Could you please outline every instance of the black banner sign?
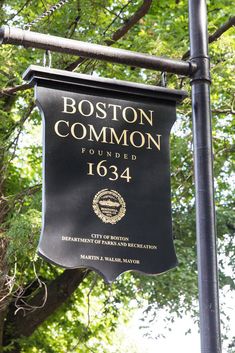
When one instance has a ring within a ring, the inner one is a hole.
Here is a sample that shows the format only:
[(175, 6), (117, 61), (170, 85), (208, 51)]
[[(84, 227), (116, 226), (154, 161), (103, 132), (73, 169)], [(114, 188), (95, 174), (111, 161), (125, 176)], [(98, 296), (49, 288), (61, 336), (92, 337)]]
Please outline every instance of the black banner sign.
[(176, 103), (186, 96), (185, 92), (127, 82), (105, 79), (34, 66), (30, 66), (24, 75), (25, 79), (35, 83), (36, 101), (42, 113), (44, 123), (43, 146), (43, 227), (39, 247), (39, 254), (51, 262), (67, 268), (87, 267), (96, 270), (109, 282), (113, 281), (118, 275), (128, 270), (140, 271), (149, 274), (158, 274), (176, 266), (177, 262), (172, 239), (170, 188), (169, 134), (176, 117)]

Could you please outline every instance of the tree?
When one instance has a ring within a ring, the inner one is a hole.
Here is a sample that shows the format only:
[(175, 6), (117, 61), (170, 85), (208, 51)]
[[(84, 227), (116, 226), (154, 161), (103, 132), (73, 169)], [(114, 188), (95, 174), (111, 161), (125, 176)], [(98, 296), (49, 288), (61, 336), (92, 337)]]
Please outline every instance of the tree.
[[(110, 289), (94, 274), (84, 269), (63, 271), (38, 259), (35, 253), (40, 231), (41, 203), (41, 173), (40, 116), (34, 105), (33, 93), (27, 84), (22, 83), (21, 75), (30, 63), (42, 63), (43, 52), (20, 47), (2, 46), (0, 66), (2, 86), (1, 92), (0, 165), (1, 172), (0, 187), (1, 204), (0, 209), (1, 230), (0, 241), (1, 250), (0, 263), (1, 274), (0, 283), (1, 304), (0, 339), (2, 349), (12, 353), (23, 352), (99, 351), (100, 340), (107, 343), (102, 352), (107, 351), (121, 311), (124, 320), (128, 318), (131, 298), (137, 298), (135, 306), (147, 300), (149, 304), (148, 311), (153, 307), (156, 316), (156, 308), (168, 307), (179, 315), (186, 311), (192, 311), (194, 301), (197, 296), (197, 278), (195, 244), (195, 217), (192, 154), (191, 105), (189, 97), (178, 109), (178, 123), (171, 140), (173, 217), (175, 245), (180, 263), (178, 268), (159, 277), (148, 277), (138, 274), (124, 274)], [(32, 30), (102, 44), (163, 56), (188, 59), (189, 51), (187, 5), (185, 1), (119, 0), (91, 0), (70, 1), (60, 9), (32, 25)], [(234, 146), (234, 51), (235, 45), (231, 27), (235, 24), (235, 16), (231, 17), (232, 9), (231, 2), (211, 0), (208, 5), (210, 50), (213, 82), (212, 91), (213, 126), (216, 186), (216, 198), (219, 246), (220, 286), (234, 289), (234, 284), (226, 268), (234, 268), (234, 246), (232, 242), (235, 227), (233, 189), (234, 164), (233, 160)], [(161, 84), (161, 73), (64, 55), (53, 54), (53, 67), (85, 73), (151, 84)], [(23, 0), (2, 0), (0, 4), (2, 23), (21, 27), (33, 20), (54, 4), (52, 0), (45, 6), (43, 2)], [(167, 81), (168, 87), (190, 89), (188, 78), (168, 74)], [(98, 314), (91, 317), (90, 304), (91, 295), (95, 303), (94, 308)]]

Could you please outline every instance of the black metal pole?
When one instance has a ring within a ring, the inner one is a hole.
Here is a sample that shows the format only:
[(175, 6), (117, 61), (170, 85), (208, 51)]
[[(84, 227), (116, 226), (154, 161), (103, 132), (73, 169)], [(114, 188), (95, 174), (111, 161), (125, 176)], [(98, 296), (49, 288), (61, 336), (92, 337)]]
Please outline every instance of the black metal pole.
[(22, 45), (26, 47), (30, 47), (71, 54), (87, 58), (91, 58), (139, 67), (168, 72), (189, 76), (197, 69), (196, 64), (179, 60), (169, 59), (122, 49), (89, 43), (40, 33), (30, 31), (12, 27), (5, 26), (5, 27), (0, 28), (0, 44), (9, 44)]
[(193, 74), (191, 82), (192, 88), (193, 136), (194, 134), (194, 162), (195, 176), (196, 210), (197, 243), (198, 265), (198, 273), (199, 295), (200, 317), (201, 353), (221, 353), (221, 347), (219, 311), (218, 279), (217, 264), (214, 195), (213, 177), (212, 144), (211, 121), (210, 94), (210, 69), (208, 53), (208, 41), (206, 0), (189, 0), (190, 39), (191, 53), (191, 61), (198, 65), (198, 70)]

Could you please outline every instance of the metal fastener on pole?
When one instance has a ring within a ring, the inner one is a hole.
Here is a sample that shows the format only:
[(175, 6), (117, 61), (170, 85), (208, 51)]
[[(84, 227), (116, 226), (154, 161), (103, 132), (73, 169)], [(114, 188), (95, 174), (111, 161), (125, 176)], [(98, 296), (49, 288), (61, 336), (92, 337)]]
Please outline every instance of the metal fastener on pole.
[(193, 75), (191, 80), (192, 90), (193, 133), (194, 139), (194, 161), (195, 177), (196, 211), (197, 244), (198, 264), (199, 303), (200, 311), (200, 319), (201, 353), (221, 353), (220, 325), (219, 314), (218, 278), (216, 248), (215, 212), (214, 197), (213, 174), (211, 118), (210, 97), (210, 73), (208, 51), (208, 43), (207, 20), (206, 0), (189, 0), (190, 37), (191, 53), (191, 61), (197, 63), (199, 69)]
[(21, 45), (27, 47), (39, 48), (56, 52), (60, 52), (80, 56), (86, 58), (90, 58), (128, 65), (149, 69), (169, 72), (189, 76), (196, 71), (197, 67), (195, 63), (188, 62), (149, 55), (122, 49), (89, 43), (60, 37), (33, 32), (12, 27), (5, 26), (5, 27), (0, 28), (0, 44), (10, 44)]

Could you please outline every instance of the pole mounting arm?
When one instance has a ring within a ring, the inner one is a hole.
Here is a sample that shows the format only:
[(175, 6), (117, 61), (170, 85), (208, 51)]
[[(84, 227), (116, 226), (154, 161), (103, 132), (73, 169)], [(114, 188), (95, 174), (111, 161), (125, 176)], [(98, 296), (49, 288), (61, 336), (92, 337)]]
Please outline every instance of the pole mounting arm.
[(86, 58), (90, 58), (122, 64), (149, 69), (173, 73), (186, 76), (191, 76), (197, 69), (197, 64), (194, 62), (164, 58), (155, 56), (122, 49), (84, 42), (71, 39), (65, 38), (24, 30), (17, 28), (7, 26), (0, 28), (0, 44), (5, 44), (22, 45), (25, 47), (31, 47), (74, 55)]

